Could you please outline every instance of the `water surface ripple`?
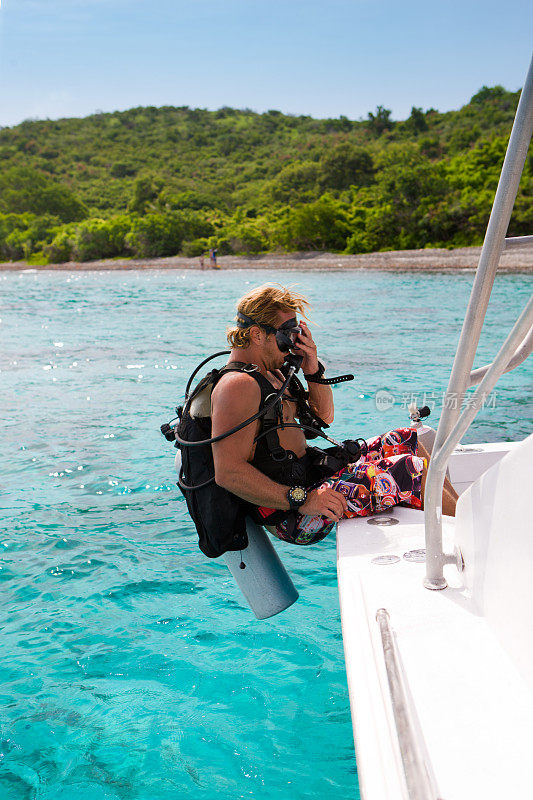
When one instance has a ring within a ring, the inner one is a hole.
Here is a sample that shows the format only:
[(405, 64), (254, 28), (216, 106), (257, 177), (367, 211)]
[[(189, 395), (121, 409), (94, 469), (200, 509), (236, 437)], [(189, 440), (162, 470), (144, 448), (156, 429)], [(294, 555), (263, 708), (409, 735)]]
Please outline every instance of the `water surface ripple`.
[[(406, 422), (405, 402), (413, 394), (437, 404), (446, 384), (473, 276), (471, 272), (448, 274), (397, 274), (362, 271), (346, 273), (173, 272), (4, 273), (0, 275), (2, 352), (0, 357), (2, 414), (0, 578), (3, 592), (2, 614), (0, 791), (2, 800), (161, 800), (185, 796), (200, 800), (248, 798), (334, 800), (358, 795), (339, 615), (333, 537), (309, 549), (280, 544), (278, 548), (302, 597), (290, 611), (269, 621), (257, 622), (243, 601), (224, 564), (202, 557), (172, 470), (173, 452), (159, 434), (159, 425), (171, 416), (191, 369), (208, 353), (225, 347), (224, 328), (231, 319), (234, 298), (268, 278), (297, 286), (312, 300), (315, 337), (332, 373), (354, 371), (357, 381), (335, 388), (337, 416), (333, 431), (338, 437), (369, 436)], [(520, 439), (531, 431), (533, 367), (531, 360), (499, 383), (493, 408), (485, 408), (464, 441)], [(490, 361), (532, 290), (530, 276), (502, 275), (497, 281), (476, 365)], [(376, 410), (375, 390), (386, 389), (395, 402), (387, 411)]]

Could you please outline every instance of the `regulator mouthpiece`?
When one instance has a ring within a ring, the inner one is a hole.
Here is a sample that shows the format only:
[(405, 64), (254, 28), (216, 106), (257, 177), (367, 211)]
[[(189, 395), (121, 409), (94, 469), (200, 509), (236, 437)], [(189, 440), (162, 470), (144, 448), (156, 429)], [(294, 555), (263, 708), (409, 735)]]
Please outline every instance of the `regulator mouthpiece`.
[(300, 368), (303, 362), (303, 356), (298, 356), (290, 352), (288, 352), (284, 362), (283, 369), (284, 373), (287, 374), (289, 369), (294, 366), (294, 372), (297, 372)]

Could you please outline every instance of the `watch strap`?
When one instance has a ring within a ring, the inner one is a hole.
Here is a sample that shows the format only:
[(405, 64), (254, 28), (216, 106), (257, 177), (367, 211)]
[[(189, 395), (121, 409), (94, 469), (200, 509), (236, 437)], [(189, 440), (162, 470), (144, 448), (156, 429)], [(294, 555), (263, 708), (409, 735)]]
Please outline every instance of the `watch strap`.
[(310, 374), (304, 374), (304, 376), (308, 382), (311, 381), (315, 381), (323, 377), (325, 370), (325, 366), (319, 359), (318, 364), (319, 364), (318, 368), (314, 373)]
[(323, 385), (333, 385), (344, 382), (354, 380), (354, 374), (347, 374), (330, 378), (323, 378), (325, 367), (322, 362), (319, 361), (319, 369), (314, 373), (308, 375), (304, 373), (304, 376), (308, 383), (315, 383)]
[[(307, 498), (307, 492), (305, 488), (301, 486), (294, 486), (288, 488), (287, 493), (287, 497), (289, 504), (291, 510), (298, 510), (300, 506), (304, 504)], [(298, 501), (294, 496), (294, 492), (295, 494), (297, 489), (299, 494), (304, 495)]]

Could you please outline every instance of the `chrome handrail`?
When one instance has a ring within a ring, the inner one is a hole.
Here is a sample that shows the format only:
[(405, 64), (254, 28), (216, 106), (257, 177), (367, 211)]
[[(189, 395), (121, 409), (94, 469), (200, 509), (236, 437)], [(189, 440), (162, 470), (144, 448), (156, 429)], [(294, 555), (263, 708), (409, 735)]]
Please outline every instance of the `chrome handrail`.
[(392, 707), (409, 800), (437, 800), (437, 793), (427, 761), (422, 743), (414, 725), (412, 717), (406, 689), (406, 682), (392, 629), (391, 630), (389, 612), (384, 608), (380, 608), (376, 613), (376, 620), (380, 628), (386, 672), (388, 681)]
[(466, 390), (471, 384), (473, 362), (479, 341), (500, 257), (505, 245), (505, 237), (509, 223), (533, 130), (533, 62), (532, 58), (519, 102), (488, 225), (447, 389), (427, 475), (424, 500), (426, 547), (426, 570), (425, 587), (432, 589), (444, 589), (447, 584), (443, 574), (443, 565), (456, 561), (453, 556), (444, 554), (442, 543), (442, 493), (448, 458), (480, 408), (483, 394), (489, 385), (493, 387), (506, 368), (524, 346), (524, 336), (529, 342), (530, 312), (530, 303), (526, 308), (506, 340), (494, 362), (488, 367), (481, 382), (461, 416), (461, 399), (465, 397)]
[[(533, 325), (533, 294), (510, 333), (477, 389), (468, 399), (468, 403), (444, 444), (435, 455), (433, 451), (432, 459), (435, 463), (435, 469), (442, 468), (443, 463), (445, 469), (449, 458), (455, 447), (468, 428), (502, 374), (506, 371), (505, 367), (508, 357), (508, 353), (512, 351), (528, 329)], [(448, 559), (455, 561), (455, 556)]]
[[(504, 373), (512, 370), (526, 359), (533, 351), (533, 326), (516, 350), (503, 371)], [(490, 368), (491, 364), (489, 364), (471, 371), (469, 381), (469, 387), (479, 384)]]
[(504, 251), (526, 248), (533, 245), (533, 234), (528, 236), (510, 237), (505, 239), (505, 244)]

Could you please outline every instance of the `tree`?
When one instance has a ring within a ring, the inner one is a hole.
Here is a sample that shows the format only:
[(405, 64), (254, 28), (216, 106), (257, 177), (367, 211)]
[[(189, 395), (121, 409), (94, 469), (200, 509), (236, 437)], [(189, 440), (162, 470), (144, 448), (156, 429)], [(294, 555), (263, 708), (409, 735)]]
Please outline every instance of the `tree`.
[(74, 194), (69, 188), (36, 169), (29, 167), (13, 167), (0, 174), (0, 212), (21, 214), (27, 212), (42, 215), (48, 214), (53, 215), (65, 222), (75, 221), (84, 219), (88, 214), (87, 208)]
[(128, 211), (141, 215), (145, 214), (150, 204), (157, 199), (159, 193), (160, 187), (156, 185), (152, 177), (138, 177), (134, 183), (132, 196), (128, 206)]
[(183, 212), (151, 213), (141, 216), (132, 217), (130, 232), (126, 236), (126, 245), (135, 256), (143, 258), (174, 255), (180, 252), (184, 241), (190, 241), (203, 237), (211, 236), (214, 230), (213, 226), (200, 212), (184, 211)]
[(308, 250), (333, 250), (340, 251), (345, 248), (350, 229), (347, 211), (345, 205), (336, 200), (330, 195), (326, 194), (315, 202), (300, 206), (289, 210), (285, 219), (278, 226), (278, 237), (281, 244), (289, 249)]
[(4, 259), (15, 259), (28, 258), (34, 252), (42, 249), (45, 244), (54, 235), (60, 224), (59, 218), (48, 215), (39, 216), (29, 213), (15, 214), (0, 215), (0, 257)]
[[(164, 254), (186, 247), (193, 254), (206, 245), (242, 252), (265, 251), (277, 246), (343, 249), (345, 238), (356, 251), (443, 243), (478, 244), (494, 194), (519, 93), (483, 86), (461, 110), (445, 113), (413, 107), (407, 121), (393, 123), (390, 110), (380, 106), (361, 121), (290, 116), (274, 111), (263, 114), (224, 108), (216, 112), (185, 108), (139, 108), (81, 119), (36, 120), (0, 130), (0, 247), (4, 258), (22, 257), (46, 251), (53, 262), (71, 256), (74, 245), (78, 257), (100, 258), (114, 252)], [(531, 225), (531, 177), (533, 157), (530, 153), (509, 230), (527, 232)], [(129, 248), (112, 236), (112, 220), (125, 215)], [(151, 217), (145, 226), (138, 220)]]
[(320, 169), (318, 163), (311, 161), (299, 161), (288, 165), (281, 170), (268, 187), (268, 193), (273, 201), (283, 203), (299, 201), (316, 198), (317, 181)]
[(377, 107), (375, 116), (372, 112), (368, 112), (368, 126), (371, 132), (378, 136), (379, 136), (386, 130), (392, 129), (394, 123), (390, 118), (392, 111), (380, 105)]
[(506, 90), (500, 84), (493, 87), (487, 87), (485, 84), (470, 100), (470, 104), (475, 104), (482, 105), (492, 100), (501, 98), (507, 94)]
[[(75, 235), (71, 237), (72, 245), (72, 256), (79, 261), (86, 261), (104, 258), (110, 258), (126, 254), (125, 238), (131, 227), (131, 219), (126, 214), (109, 220), (95, 219), (88, 220), (77, 227)], [(59, 239), (62, 244), (65, 240)]]
[(413, 106), (411, 110), (411, 114), (407, 121), (407, 125), (410, 129), (415, 135), (421, 132), (427, 131), (428, 127), (426, 116), (422, 110), (423, 109)]
[(373, 180), (374, 172), (373, 160), (368, 150), (353, 145), (348, 142), (344, 142), (331, 149), (320, 162), (319, 185), (322, 191), (330, 189), (341, 191), (347, 189), (353, 185), (367, 185)]

